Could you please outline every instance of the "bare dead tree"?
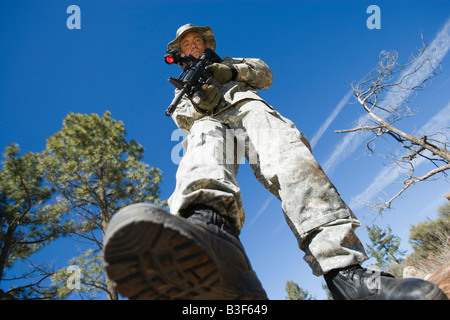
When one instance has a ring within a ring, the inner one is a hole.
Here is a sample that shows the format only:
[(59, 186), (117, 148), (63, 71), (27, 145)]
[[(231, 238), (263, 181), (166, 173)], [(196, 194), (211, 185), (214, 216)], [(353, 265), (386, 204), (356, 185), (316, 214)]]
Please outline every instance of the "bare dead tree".
[[(338, 133), (345, 133), (362, 131), (369, 132), (369, 139), (366, 145), (369, 152), (374, 153), (375, 141), (381, 138), (388, 141), (392, 140), (401, 146), (400, 151), (386, 155), (388, 149), (383, 149), (383, 156), (389, 157), (404, 173), (405, 177), (398, 192), (393, 195), (389, 195), (380, 202), (367, 203), (370, 207), (375, 208), (379, 214), (391, 207), (392, 202), (413, 185), (419, 182), (443, 177), (447, 178), (446, 172), (450, 167), (450, 156), (448, 136), (450, 127), (427, 128), (423, 131), (415, 131), (408, 133), (400, 128), (399, 121), (416, 114), (417, 110), (413, 110), (410, 105), (418, 92), (425, 89), (430, 85), (433, 78), (442, 72), (442, 65), (436, 57), (435, 50), (426, 46), (422, 38), (422, 46), (416, 55), (412, 55), (408, 63), (402, 65), (398, 63), (398, 54), (394, 51), (382, 51), (377, 65), (358, 85), (351, 84), (354, 95), (364, 111), (364, 115), (355, 128), (334, 131)], [(430, 165), (425, 173), (417, 173), (416, 166), (425, 161)]]

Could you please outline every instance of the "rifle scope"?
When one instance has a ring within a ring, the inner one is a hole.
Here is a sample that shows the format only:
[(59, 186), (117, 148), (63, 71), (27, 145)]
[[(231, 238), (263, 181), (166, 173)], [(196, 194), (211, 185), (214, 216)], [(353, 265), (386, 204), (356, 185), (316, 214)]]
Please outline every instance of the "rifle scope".
[(177, 64), (182, 61), (182, 58), (180, 53), (176, 50), (170, 50), (164, 55), (164, 59), (167, 64), (170, 64), (177, 63)]

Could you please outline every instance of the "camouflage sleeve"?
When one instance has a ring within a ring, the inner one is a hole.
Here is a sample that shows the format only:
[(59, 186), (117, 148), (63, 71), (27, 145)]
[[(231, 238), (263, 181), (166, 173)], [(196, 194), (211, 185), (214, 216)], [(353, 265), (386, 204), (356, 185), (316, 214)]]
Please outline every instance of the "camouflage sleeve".
[(268, 89), (272, 85), (273, 79), (273, 75), (271, 69), (261, 59), (249, 58), (244, 59), (233, 59), (232, 65), (238, 70), (238, 75), (236, 81), (240, 82), (244, 82), (253, 87), (257, 89)]

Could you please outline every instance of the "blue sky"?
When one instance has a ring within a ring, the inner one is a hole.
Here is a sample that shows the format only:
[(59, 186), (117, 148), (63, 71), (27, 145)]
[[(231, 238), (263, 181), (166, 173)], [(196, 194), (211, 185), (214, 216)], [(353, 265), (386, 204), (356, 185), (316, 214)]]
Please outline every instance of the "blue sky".
[[(55, 0), (2, 0), (0, 6), (0, 145), (2, 150), (12, 142), (18, 143), (23, 151), (41, 152), (45, 147), (46, 139), (61, 129), (63, 120), (69, 112), (102, 114), (109, 109), (113, 118), (124, 122), (128, 138), (137, 140), (145, 149), (145, 162), (162, 170), (161, 196), (168, 199), (174, 188), (177, 165), (171, 161), (171, 151), (180, 141), (171, 141), (171, 135), (177, 126), (163, 114), (173, 97), (173, 88), (166, 78), (180, 74), (180, 68), (166, 65), (162, 58), (178, 27), (186, 23), (212, 26), (217, 42), (216, 52), (221, 56), (262, 58), (274, 72), (274, 82), (271, 88), (259, 93), (284, 116), (292, 120), (314, 144), (314, 155), (363, 224), (358, 233), (363, 243), (367, 243), (365, 226), (374, 220), (355, 199), (374, 200), (381, 190), (390, 193), (395, 192), (396, 173), (385, 168), (386, 159), (376, 156), (366, 156), (363, 140), (335, 133), (334, 130), (351, 128), (360, 115), (360, 108), (349, 99), (350, 83), (361, 79), (376, 65), (381, 50), (397, 50), (400, 63), (406, 63), (411, 54), (421, 47), (421, 33), (428, 44), (435, 43), (443, 66), (443, 73), (433, 80), (431, 87), (419, 94), (413, 103), (422, 106), (420, 113), (404, 123), (405, 130), (435, 125), (450, 126), (450, 61), (447, 55), (450, 45), (450, 1), (195, 1)], [(248, 220), (240, 237), (270, 299), (285, 299), (285, 281), (293, 280), (318, 298), (326, 297), (321, 288), (322, 279), (313, 276), (284, 220), (279, 202), (257, 182), (247, 164), (242, 164), (238, 175)], [(404, 249), (410, 250), (408, 243), (410, 225), (436, 216), (437, 208), (446, 201), (442, 196), (450, 191), (447, 181), (441, 180), (416, 186), (394, 204), (394, 208), (375, 222), (383, 227), (389, 224), (394, 232), (402, 238)], [(76, 245), (64, 240), (46, 249), (59, 266), (64, 266), (68, 258), (65, 249)], [(366, 9), (373, 3), (381, 8), (381, 29), (368, 30)], [(66, 7), (74, 4), (81, 8), (81, 29), (68, 30)]]

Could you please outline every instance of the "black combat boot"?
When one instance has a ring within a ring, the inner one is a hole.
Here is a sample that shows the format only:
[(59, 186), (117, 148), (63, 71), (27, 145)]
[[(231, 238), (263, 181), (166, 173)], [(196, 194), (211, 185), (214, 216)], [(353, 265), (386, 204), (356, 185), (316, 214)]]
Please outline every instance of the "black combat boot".
[(446, 295), (440, 290), (438, 286), (430, 282), (415, 278), (397, 279), (391, 275), (383, 272), (377, 272), (363, 268), (359, 265), (354, 265), (349, 267), (340, 269), (335, 269), (324, 275), (325, 280), (334, 300), (447, 300)]
[(104, 256), (107, 275), (114, 283), (121, 295), (133, 299), (267, 299), (266, 294), (252, 268), (242, 245), (231, 223), (216, 213), (210, 208), (203, 206), (197, 206), (184, 211), (185, 217), (175, 216), (154, 205), (141, 203), (129, 206), (121, 210), (112, 218), (105, 234), (104, 243)]

